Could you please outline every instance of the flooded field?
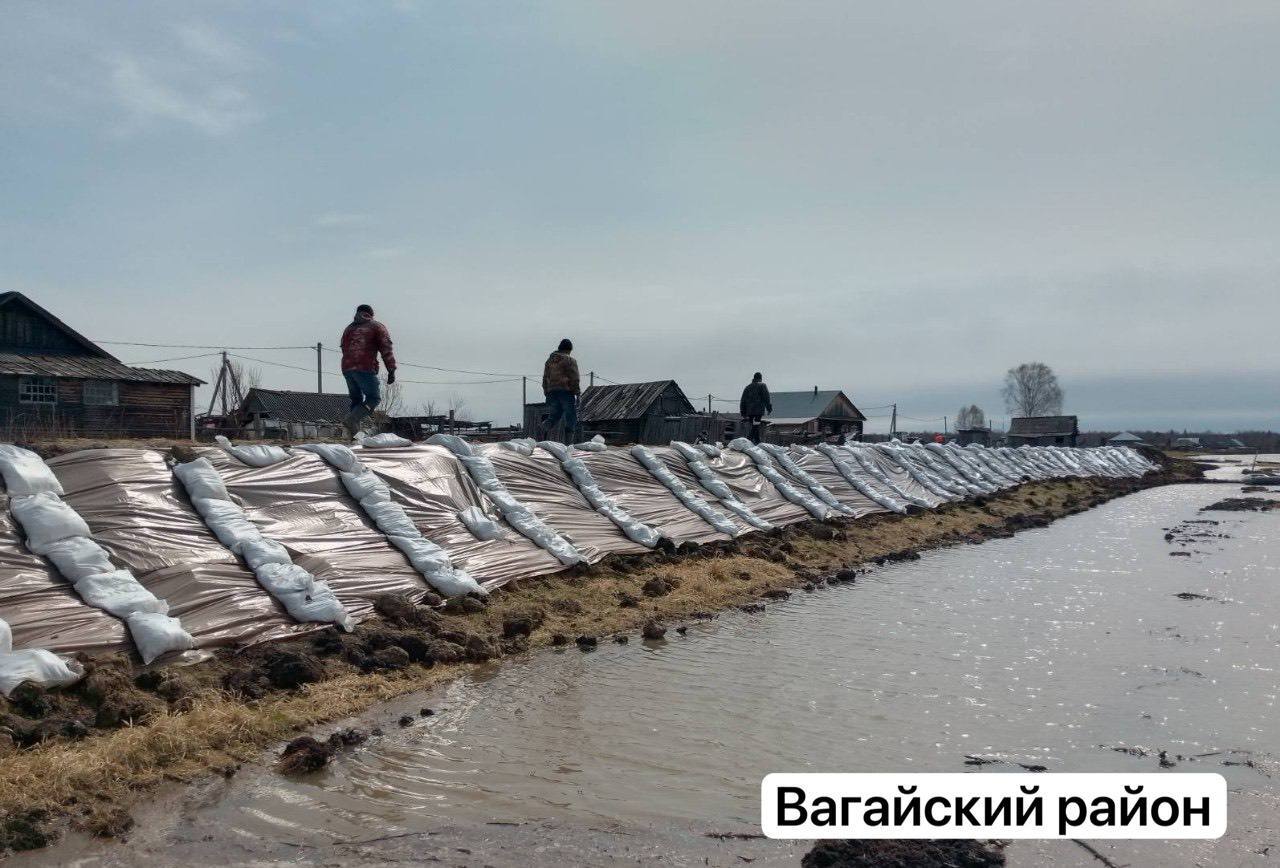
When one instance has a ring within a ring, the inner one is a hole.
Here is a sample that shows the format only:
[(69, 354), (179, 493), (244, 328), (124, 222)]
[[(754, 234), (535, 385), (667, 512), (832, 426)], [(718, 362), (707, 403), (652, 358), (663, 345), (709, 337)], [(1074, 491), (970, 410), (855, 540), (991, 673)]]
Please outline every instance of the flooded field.
[[(793, 596), (760, 614), (728, 613), (657, 641), (536, 654), (348, 722), (385, 731), (317, 774), (295, 778), (249, 767), (230, 780), (174, 790), (144, 814), (127, 843), (104, 844), (74, 837), (19, 864), (376, 864), (423, 861), (470, 865), (633, 864), (640, 860), (695, 865), (796, 864), (808, 845), (757, 840), (759, 778), (772, 771), (1068, 771), (1211, 771), (1224, 773), (1232, 789), (1230, 831), (1219, 841), (1093, 843), (1116, 864), (1267, 865), (1280, 851), (1277, 695), (1280, 691), (1280, 512), (1201, 512), (1201, 508), (1239, 490), (1215, 484), (1151, 489), (1011, 539), (924, 553), (922, 560), (875, 570), (854, 584)], [(1011, 864), (1101, 865), (1072, 842), (1018, 842), (1007, 851)]]

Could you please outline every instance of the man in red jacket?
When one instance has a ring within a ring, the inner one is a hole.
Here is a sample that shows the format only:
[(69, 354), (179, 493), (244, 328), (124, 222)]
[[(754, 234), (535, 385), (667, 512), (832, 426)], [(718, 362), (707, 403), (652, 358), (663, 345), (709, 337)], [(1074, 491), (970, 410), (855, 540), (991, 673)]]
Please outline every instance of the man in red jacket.
[(393, 353), (392, 340), (386, 327), (374, 319), (374, 311), (370, 305), (362, 304), (357, 307), (353, 322), (346, 327), (341, 338), (342, 361), (341, 368), (349, 390), (351, 409), (344, 423), (353, 437), (364, 418), (374, 411), (381, 398), (378, 377), (378, 354), (387, 367), (387, 385), (395, 383), (396, 362)]

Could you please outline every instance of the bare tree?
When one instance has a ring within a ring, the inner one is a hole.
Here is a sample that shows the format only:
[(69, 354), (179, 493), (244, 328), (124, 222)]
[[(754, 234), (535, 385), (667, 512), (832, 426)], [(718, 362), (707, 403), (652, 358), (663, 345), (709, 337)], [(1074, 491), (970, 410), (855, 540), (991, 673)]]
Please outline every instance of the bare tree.
[(384, 384), (381, 391), (381, 400), (373, 415), (377, 418), (379, 424), (385, 422), (388, 418), (402, 415), (405, 408), (405, 403), (401, 383)]
[(1003, 395), (1007, 410), (1014, 416), (1042, 416), (1062, 413), (1063, 391), (1052, 369), (1041, 362), (1022, 363), (1006, 373)]
[(962, 407), (956, 416), (956, 426), (957, 430), (982, 428), (986, 426), (986, 420), (984, 411), (975, 404)]
[(461, 419), (468, 413), (468, 405), (466, 399), (456, 393), (450, 397), (449, 404), (449, 410), (453, 415), (455, 419)]

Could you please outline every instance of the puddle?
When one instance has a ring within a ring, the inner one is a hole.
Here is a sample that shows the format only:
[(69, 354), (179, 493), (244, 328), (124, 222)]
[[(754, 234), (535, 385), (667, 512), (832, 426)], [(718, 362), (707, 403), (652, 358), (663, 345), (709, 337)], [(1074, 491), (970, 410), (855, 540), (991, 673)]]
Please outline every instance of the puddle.
[[(925, 553), (921, 560), (879, 569), (847, 585), (769, 605), (765, 613), (730, 612), (658, 641), (541, 653), (382, 709), (356, 722), (386, 730), (318, 773), (296, 779), (248, 768), (233, 780), (175, 792), (139, 817), (139, 828), (126, 845), (75, 840), (19, 861), (26, 864), (367, 864), (438, 859), (446, 864), (539, 865), (650, 861), (691, 865), (796, 864), (808, 845), (757, 840), (759, 779), (772, 771), (1176, 771), (1222, 772), (1232, 788), (1230, 831), (1222, 841), (1092, 843), (1119, 864), (1239, 864), (1280, 838), (1276, 758), (1279, 754), (1280, 548), (1275, 545), (1280, 513), (1220, 513), (1187, 557), (1169, 558), (1168, 529), (1184, 526), (1221, 493), (1217, 486), (1184, 485), (1144, 491), (1012, 539)], [(1069, 842), (1016, 842), (1006, 851), (1011, 864), (1097, 865), (1092, 854)], [(414, 716), (410, 727), (395, 726), (403, 713)]]

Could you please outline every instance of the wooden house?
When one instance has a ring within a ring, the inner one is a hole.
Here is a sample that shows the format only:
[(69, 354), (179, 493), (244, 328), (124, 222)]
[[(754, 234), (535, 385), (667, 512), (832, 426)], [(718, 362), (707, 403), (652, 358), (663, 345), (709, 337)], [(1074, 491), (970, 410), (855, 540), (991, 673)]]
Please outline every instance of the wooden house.
[(1005, 442), (1010, 446), (1032, 445), (1037, 446), (1076, 446), (1078, 435), (1078, 420), (1076, 416), (1018, 417), (1012, 418)]
[[(587, 389), (579, 399), (579, 439), (586, 439), (598, 434), (612, 444), (637, 444), (664, 445), (675, 439), (691, 439), (687, 418), (696, 415), (696, 410), (674, 380), (594, 386)], [(538, 436), (548, 415), (547, 405), (543, 403), (526, 405), (525, 426), (532, 436)]]
[(203, 381), (179, 371), (129, 367), (20, 292), (0, 293), (0, 439), (13, 440), (45, 436), (124, 438), (193, 436), (194, 390)]
[(812, 442), (844, 436), (851, 440), (861, 439), (866, 418), (841, 390), (819, 390), (816, 386), (812, 391), (788, 392), (775, 392), (771, 394), (773, 410), (766, 418), (764, 438), (767, 442), (786, 444)]

